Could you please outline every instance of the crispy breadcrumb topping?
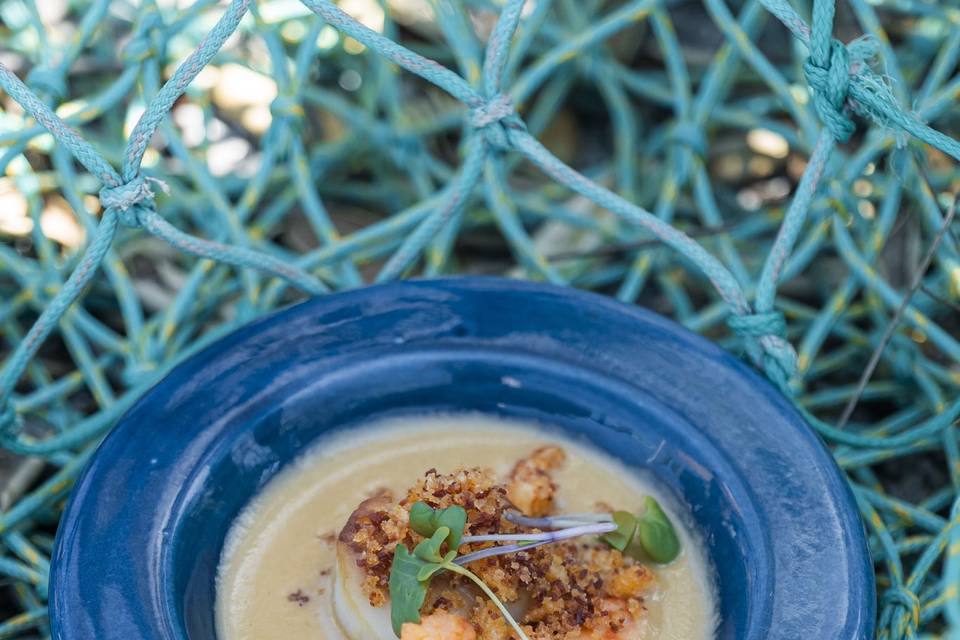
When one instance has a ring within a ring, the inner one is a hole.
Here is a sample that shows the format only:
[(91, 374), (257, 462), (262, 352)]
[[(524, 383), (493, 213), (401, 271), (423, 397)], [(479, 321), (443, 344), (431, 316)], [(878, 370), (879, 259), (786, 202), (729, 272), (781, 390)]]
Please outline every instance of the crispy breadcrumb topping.
[[(635, 637), (645, 618), (644, 598), (653, 587), (654, 577), (649, 568), (598, 540), (580, 540), (555, 543), (473, 562), (468, 566), (513, 611), (531, 640), (616, 640)], [(409, 508), (420, 500), (436, 510), (459, 504), (467, 513), (466, 535), (502, 534), (537, 531), (519, 528), (503, 517), (511, 509), (535, 517), (552, 515), (557, 486), (551, 474), (562, 466), (566, 457), (561, 447), (546, 446), (518, 461), (507, 478), (500, 482), (489, 469), (465, 468), (444, 475), (431, 468), (401, 499), (387, 490), (361, 503), (340, 534), (340, 541), (349, 545), (366, 577), (362, 588), (372, 606), (385, 606), (389, 601), (388, 581), (394, 550), (400, 542), (412, 548), (423, 539), (409, 527)], [(404, 624), (402, 640), (515, 640), (516, 636), (495, 606), (460, 575), (445, 575), (431, 584), (420, 625)], [(460, 546), (461, 556), (490, 546), (494, 543), (474, 543)], [(433, 629), (446, 629), (446, 633), (432, 633)]]

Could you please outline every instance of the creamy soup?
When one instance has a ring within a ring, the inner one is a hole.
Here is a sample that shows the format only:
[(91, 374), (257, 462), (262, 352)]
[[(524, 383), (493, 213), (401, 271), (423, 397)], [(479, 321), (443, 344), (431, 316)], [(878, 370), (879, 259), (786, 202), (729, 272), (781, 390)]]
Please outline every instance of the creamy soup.
[(574, 514), (595, 510), (598, 502), (629, 510), (639, 509), (647, 495), (657, 498), (678, 530), (682, 548), (680, 556), (669, 565), (650, 564), (656, 584), (643, 600), (647, 621), (638, 640), (705, 640), (713, 637), (716, 615), (713, 582), (698, 539), (682, 526), (685, 522), (657, 490), (619, 462), (589, 446), (532, 425), (477, 415), (431, 416), (385, 421), (332, 436), (277, 475), (233, 524), (221, 557), (217, 583), (217, 627), (220, 640), (349, 640), (333, 621), (332, 600), (337, 561), (336, 537), (358, 504), (386, 487), (406, 490), (432, 467), (442, 473), (466, 467), (483, 467), (500, 474), (507, 474), (517, 459), (547, 444), (558, 444), (566, 453), (566, 462), (554, 473), (557, 512)]

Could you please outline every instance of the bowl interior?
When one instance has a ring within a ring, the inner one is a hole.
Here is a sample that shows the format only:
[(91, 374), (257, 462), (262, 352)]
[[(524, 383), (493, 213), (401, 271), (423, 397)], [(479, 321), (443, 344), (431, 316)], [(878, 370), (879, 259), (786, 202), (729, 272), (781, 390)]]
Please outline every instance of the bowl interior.
[(875, 609), (873, 573), (863, 529), (849, 488), (826, 449), (787, 401), (766, 382), (727, 353), (661, 317), (596, 296), (565, 289), (494, 279), (452, 279), (439, 281), (397, 283), (312, 300), (242, 328), (177, 367), (135, 405), (107, 437), (77, 483), (59, 529), (52, 562), (50, 609), (52, 631), (57, 640), (213, 640), (216, 572), (223, 541), (233, 520), (253, 496), (284, 466), (332, 431), (403, 414), (471, 411), (537, 421), (581, 437), (630, 465), (648, 472), (689, 511), (690, 521), (702, 537), (715, 569), (721, 617), (718, 640), (792, 640), (800, 637), (871, 638)]
[(646, 470), (682, 504), (689, 505), (688, 520), (706, 543), (717, 581), (721, 622), (717, 638), (744, 638), (751, 619), (758, 622), (766, 616), (763, 598), (752, 597), (770, 588), (769, 554), (754, 506), (744, 486), (720, 478), (736, 478), (724, 457), (709, 445), (702, 433), (651, 398), (626, 385), (593, 372), (535, 358), (492, 352), (469, 356), (441, 350), (382, 359), (372, 365), (348, 367), (289, 396), (280, 406), (239, 427), (212, 448), (205, 465), (184, 485), (189, 496), (171, 522), (178, 532), (169, 562), (172, 573), (169, 595), (177, 601), (177, 625), (186, 629), (190, 640), (214, 639), (215, 574), (222, 545), (231, 522), (248, 501), (284, 465), (325, 434), (373, 419), (408, 414), (474, 411), (555, 425), (567, 434), (595, 445), (635, 468)]

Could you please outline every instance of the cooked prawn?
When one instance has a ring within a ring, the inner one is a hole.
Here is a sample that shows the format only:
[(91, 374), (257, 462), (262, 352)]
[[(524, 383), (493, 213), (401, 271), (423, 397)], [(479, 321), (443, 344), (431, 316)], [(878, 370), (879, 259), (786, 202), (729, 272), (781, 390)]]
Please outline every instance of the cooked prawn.
[(474, 627), (463, 617), (442, 611), (438, 611), (430, 615), (424, 616), (419, 624), (409, 623), (404, 623), (401, 630), (401, 640), (476, 640), (477, 636)]
[(545, 446), (536, 450), (528, 457), (518, 461), (511, 473), (507, 489), (508, 498), (514, 506), (527, 516), (540, 517), (550, 513), (557, 488), (551, 476), (551, 472), (559, 468), (567, 458), (564, 451), (558, 446)]

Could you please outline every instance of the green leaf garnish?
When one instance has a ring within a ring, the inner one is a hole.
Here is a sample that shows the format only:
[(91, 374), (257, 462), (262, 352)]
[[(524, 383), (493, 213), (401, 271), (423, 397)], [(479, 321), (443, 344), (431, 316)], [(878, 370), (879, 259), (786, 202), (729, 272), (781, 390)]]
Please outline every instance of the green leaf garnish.
[(654, 561), (664, 564), (671, 562), (680, 554), (680, 542), (674, 527), (658, 503), (654, 498), (647, 496), (645, 500), (645, 510), (639, 521), (637, 528), (637, 536), (644, 550)]
[(417, 533), (425, 537), (432, 537), (439, 527), (447, 527), (451, 533), (448, 542), (450, 549), (458, 549), (466, 524), (467, 516), (463, 507), (456, 505), (440, 510), (436, 510), (422, 502), (418, 502), (411, 506), (410, 515), (410, 527)]
[(406, 622), (420, 623), (420, 609), (423, 605), (426, 596), (428, 583), (419, 579), (419, 575), (425, 564), (409, 552), (405, 546), (398, 545), (395, 551), (389, 579), (389, 588), (391, 600), (391, 622), (395, 634), (400, 638), (402, 625)]
[(657, 501), (649, 495), (644, 498), (645, 509), (643, 515), (638, 518), (625, 511), (615, 511), (612, 517), (618, 528), (614, 531), (601, 536), (601, 540), (628, 556), (641, 560), (652, 560), (658, 563), (665, 564), (672, 562), (680, 553), (680, 543), (676, 531)]
[(457, 554), (454, 549), (441, 558), (439, 551), (440, 547), (450, 534), (450, 530), (445, 527), (439, 527), (431, 537), (420, 542), (411, 554), (405, 546), (398, 545), (395, 552), (389, 580), (389, 588), (391, 599), (391, 621), (394, 632), (399, 637), (401, 633), (402, 625), (406, 622), (420, 623), (420, 609), (423, 605), (430, 579), (453, 561)]
[(435, 512), (430, 506), (422, 502), (416, 502), (411, 506), (409, 520), (410, 526), (415, 532), (425, 537), (431, 537), (437, 528), (433, 524), (433, 519)]
[(444, 568), (442, 564), (426, 564), (422, 566), (417, 575), (417, 579), (421, 582), (428, 583), (433, 575)]
[(618, 526), (617, 530), (603, 535), (601, 539), (612, 547), (622, 552), (628, 547), (636, 532), (638, 524), (637, 518), (628, 512), (624, 511), (617, 511), (613, 513), (613, 520)]
[[(412, 554), (403, 544), (396, 547), (389, 579), (389, 587), (391, 602), (391, 621), (393, 630), (397, 637), (401, 636), (403, 623), (411, 622), (417, 624), (421, 621), (420, 610), (424, 603), (430, 580), (438, 573), (445, 570), (465, 576), (477, 584), (499, 609), (521, 640), (529, 640), (503, 604), (478, 576), (454, 562), (466, 524), (466, 512), (461, 506), (455, 506), (440, 510), (435, 510), (420, 501), (410, 508), (410, 525), (413, 530), (426, 538), (417, 544)], [(445, 541), (449, 547), (447, 553), (441, 557), (440, 550)]]
[(420, 542), (414, 549), (414, 555), (423, 562), (432, 563), (442, 563), (443, 559), (440, 554), (440, 547), (450, 534), (450, 530), (446, 527), (440, 527), (435, 531), (431, 537)]

